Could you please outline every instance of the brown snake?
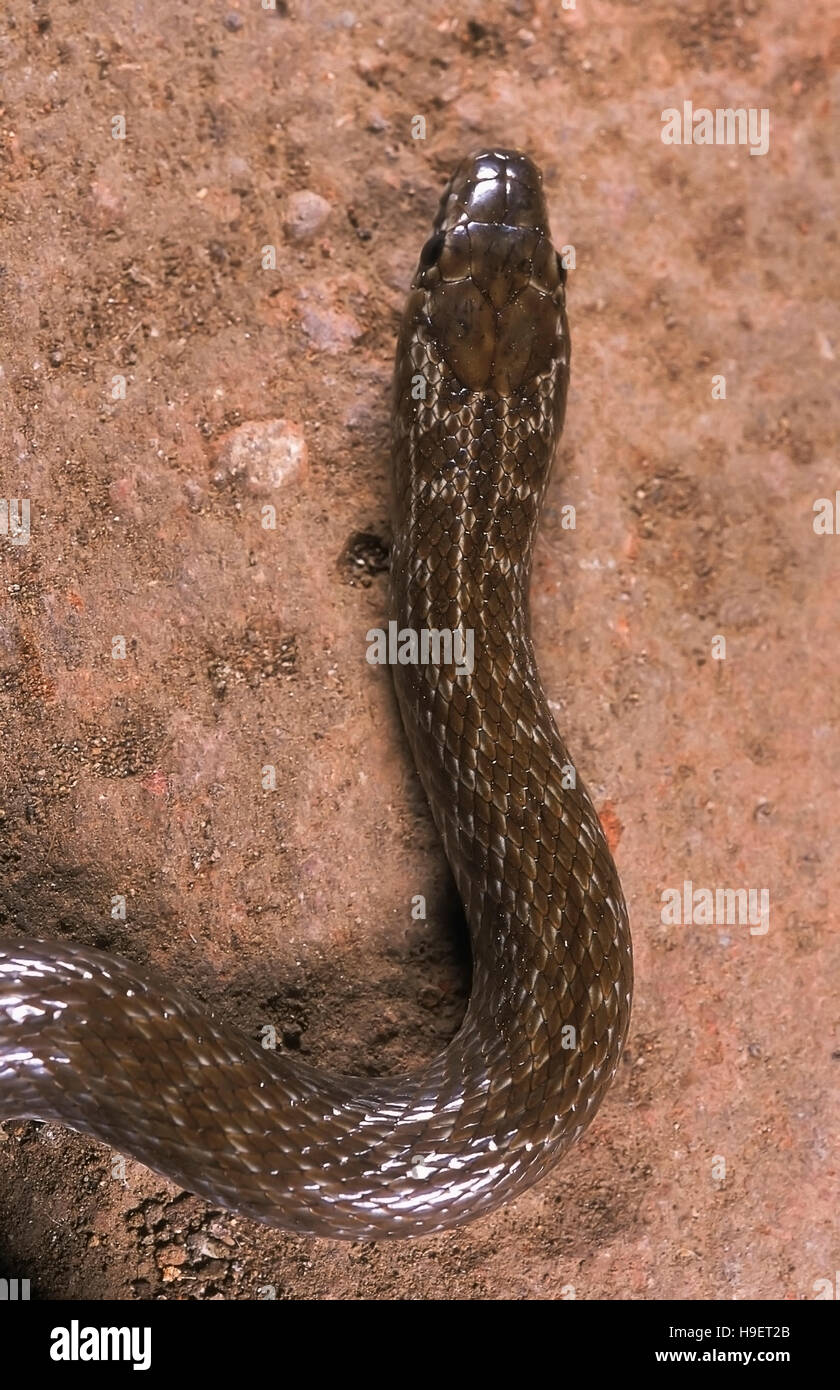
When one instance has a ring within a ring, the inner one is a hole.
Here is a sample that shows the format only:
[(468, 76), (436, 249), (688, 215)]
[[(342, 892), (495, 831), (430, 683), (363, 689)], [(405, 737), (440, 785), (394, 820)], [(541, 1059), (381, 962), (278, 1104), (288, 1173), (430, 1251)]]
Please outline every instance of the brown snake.
[(622, 889), (596, 813), (558, 735), (537, 673), (529, 631), (528, 592), (534, 536), (566, 401), (569, 355), (563, 270), (551, 244), (539, 172), (524, 154), (495, 149), (462, 160), (443, 196), (433, 235), (423, 250), (401, 327), (395, 374), (393, 613), (401, 629), (473, 632), (475, 664), (470, 672), (440, 663), (394, 665), (397, 696), (412, 751), (466, 911), (473, 950), (473, 989), (463, 1025), (443, 1054), (405, 1077), (369, 1079), (330, 1075), (271, 1051), (217, 1021), (172, 984), (122, 959), (65, 940), (0, 939), (0, 1119), (27, 1117), (55, 1121), (103, 1141), (212, 1202), (274, 1226), (325, 1237), (372, 1238), (426, 1234), (485, 1214), (530, 1186), (553, 1165), (589, 1123), (615, 1074), (629, 1022), (632, 981), (631, 943)]

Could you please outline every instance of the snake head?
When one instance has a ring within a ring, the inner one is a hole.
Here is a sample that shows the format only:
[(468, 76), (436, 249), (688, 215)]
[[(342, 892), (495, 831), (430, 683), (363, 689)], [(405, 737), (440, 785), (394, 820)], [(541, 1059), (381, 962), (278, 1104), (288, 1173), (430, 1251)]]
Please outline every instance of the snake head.
[(473, 391), (492, 390), (508, 397), (549, 371), (567, 369), (569, 345), (565, 308), (565, 273), (551, 241), (540, 172), (526, 154), (497, 148), (469, 156), (458, 165), (443, 195), (432, 236), (423, 248), (413, 286), (432, 337), (445, 361), (462, 385)]

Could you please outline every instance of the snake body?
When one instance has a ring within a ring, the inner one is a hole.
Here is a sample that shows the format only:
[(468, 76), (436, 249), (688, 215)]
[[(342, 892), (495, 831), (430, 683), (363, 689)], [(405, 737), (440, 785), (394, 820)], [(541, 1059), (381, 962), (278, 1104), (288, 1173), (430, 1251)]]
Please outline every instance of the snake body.
[(186, 1189), (261, 1222), (311, 1235), (354, 1239), (420, 1235), (470, 1220), (521, 1193), (549, 1169), (589, 1123), (615, 1074), (629, 1021), (632, 973), (628, 920), (618, 877), (595, 810), (559, 737), (538, 677), (529, 633), (528, 592), (533, 541), (567, 395), (569, 350), (563, 270), (551, 244), (539, 172), (525, 155), (495, 148), (462, 161), (443, 195), (434, 231), (421, 256), (401, 327), (395, 371), (392, 613), (401, 630), (474, 633), (473, 669), (432, 661), (394, 665), (402, 721), (466, 911), (473, 950), (473, 987), (463, 1025), (438, 1058), (403, 1077), (376, 1079), (331, 1075), (275, 1052), (220, 1023), (173, 984), (121, 958), (73, 942), (16, 937), (0, 940), (0, 1119), (26, 1117), (59, 1122), (127, 1153)]

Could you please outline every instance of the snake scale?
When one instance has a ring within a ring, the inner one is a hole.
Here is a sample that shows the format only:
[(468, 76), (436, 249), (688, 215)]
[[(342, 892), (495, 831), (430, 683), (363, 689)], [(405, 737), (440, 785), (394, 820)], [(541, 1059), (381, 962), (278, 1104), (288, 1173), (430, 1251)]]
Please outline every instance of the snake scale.
[(420, 1235), (465, 1222), (517, 1196), (545, 1173), (588, 1125), (615, 1074), (629, 1022), (632, 982), (631, 943), (622, 889), (599, 820), (554, 724), (537, 672), (529, 630), (528, 590), (534, 539), (566, 399), (570, 358), (563, 268), (551, 243), (540, 173), (523, 153), (495, 148), (464, 159), (451, 177), (412, 285), (398, 341), (394, 395), (392, 613), (401, 629), (474, 632), (474, 664), (469, 672), (440, 662), (396, 664), (394, 677), (403, 724), (468, 918), (473, 954), (473, 987), (462, 1027), (443, 1053), (406, 1076), (370, 1079), (332, 1075), (273, 1051), (220, 1023), (173, 984), (130, 962), (67, 940), (0, 939), (0, 1118), (25, 1117), (57, 1122), (111, 1145), (210, 1202), (268, 1224), (311, 1235), (353, 1239)]

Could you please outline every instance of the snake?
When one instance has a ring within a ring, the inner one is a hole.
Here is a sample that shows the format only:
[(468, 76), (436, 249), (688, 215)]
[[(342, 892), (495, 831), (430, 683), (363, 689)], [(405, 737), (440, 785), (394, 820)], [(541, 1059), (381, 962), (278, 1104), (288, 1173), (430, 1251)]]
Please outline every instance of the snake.
[(409, 292), (397, 342), (392, 419), (392, 529), (389, 610), (400, 634), (462, 634), (472, 659), (458, 662), (442, 642), (423, 662), (408, 639), (391, 670), (402, 722), (471, 934), (472, 985), (461, 1027), (438, 1056), (401, 1076), (335, 1075), (230, 1027), (173, 982), (134, 962), (72, 940), (13, 935), (0, 939), (0, 1117), (56, 1123), (102, 1142), (220, 1208), (300, 1235), (353, 1240), (421, 1236), (468, 1222), (514, 1199), (548, 1173), (588, 1126), (615, 1077), (630, 1020), (633, 972), (628, 914), (618, 875), (598, 814), (556, 727), (537, 669), (530, 629), (529, 592), (535, 535), (566, 407), (570, 356), (565, 267), (551, 240), (542, 176), (528, 155), (496, 146), (462, 158), (447, 184)]

